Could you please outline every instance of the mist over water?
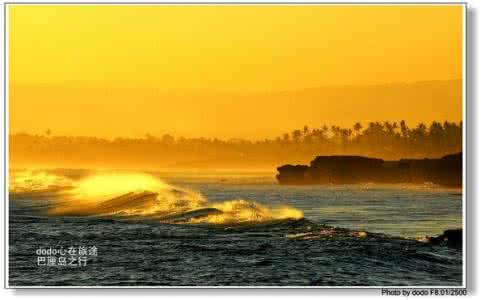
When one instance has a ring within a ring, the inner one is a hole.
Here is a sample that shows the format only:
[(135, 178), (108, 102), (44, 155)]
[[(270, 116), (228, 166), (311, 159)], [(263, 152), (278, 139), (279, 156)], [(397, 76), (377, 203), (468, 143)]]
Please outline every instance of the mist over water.
[[(22, 197), (26, 192), (28, 196), (33, 196), (50, 191), (57, 200), (51, 202), (48, 211), (48, 216), (93, 216), (132, 217), (140, 219), (170, 220), (170, 216), (178, 215), (178, 219), (183, 218), (183, 223), (224, 223), (257, 222), (288, 218), (299, 219), (303, 218), (303, 213), (295, 208), (283, 204), (273, 208), (267, 207), (255, 201), (239, 198), (214, 202), (210, 202), (201, 194), (192, 190), (171, 185), (151, 175), (140, 173), (117, 173), (95, 174), (77, 181), (60, 176), (41, 172), (26, 171), (13, 174), (10, 192), (16, 197)], [(181, 214), (192, 212), (184, 218)]]
[[(21, 285), (227, 285), (311, 285), (330, 286), (369, 285), (460, 285), (462, 278), (462, 254), (460, 249), (425, 244), (415, 241), (420, 236), (435, 236), (450, 228), (461, 228), (461, 190), (440, 188), (435, 186), (387, 185), (310, 186), (281, 186), (276, 184), (272, 176), (257, 174), (241, 176), (220, 174), (205, 176), (107, 172), (103, 173), (89, 172), (81, 176), (75, 172), (22, 171), (10, 176), (9, 220), (10, 224), (10, 284)], [(68, 247), (78, 245), (97, 245), (100, 255), (90, 260), (84, 268), (72, 269), (37, 267), (35, 250), (41, 247)], [(323, 225), (377, 233), (369, 236), (338, 233), (321, 234), (329, 229)]]

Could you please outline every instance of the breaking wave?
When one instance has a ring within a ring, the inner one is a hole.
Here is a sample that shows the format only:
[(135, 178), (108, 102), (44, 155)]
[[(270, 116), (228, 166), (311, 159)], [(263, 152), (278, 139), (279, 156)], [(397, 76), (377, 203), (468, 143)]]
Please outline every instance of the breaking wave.
[(53, 203), (48, 210), (48, 214), (52, 216), (106, 216), (122, 218), (153, 220), (166, 223), (207, 223), (220, 224), (250, 222), (263, 222), (282, 219), (303, 219), (303, 212), (290, 206), (282, 206), (271, 208), (254, 201), (243, 199), (230, 199), (219, 202), (211, 202), (198, 192), (171, 185), (151, 175), (139, 173), (120, 174), (116, 173), (95, 174), (79, 180), (73, 180), (65, 177), (42, 172), (25, 171), (10, 174), (9, 192), (13, 197), (51, 195)]
[(56, 193), (67, 190), (72, 187), (74, 183), (69, 178), (48, 173), (44, 171), (26, 170), (22, 170), (18, 171), (9, 171), (9, 193), (14, 196), (28, 196), (26, 195), (40, 196), (51, 193)]

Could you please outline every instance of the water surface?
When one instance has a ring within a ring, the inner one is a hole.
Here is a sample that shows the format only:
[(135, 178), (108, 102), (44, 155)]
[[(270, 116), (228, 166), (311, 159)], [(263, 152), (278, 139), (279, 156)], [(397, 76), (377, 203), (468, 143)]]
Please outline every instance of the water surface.
[[(53, 201), (48, 197), (23, 197), (11, 199), (9, 203), (9, 238), (10, 246), (9, 279), (10, 285), (21, 286), (187, 286), (407, 286), (426, 285), (454, 286), (462, 284), (462, 250), (453, 248), (416, 242), (415, 238), (422, 236), (435, 236), (450, 228), (461, 228), (462, 201), (460, 191), (432, 186), (364, 185), (332, 186), (279, 186), (268, 176), (215, 176), (198, 178), (193, 176), (169, 176), (161, 174), (162, 179), (172, 185), (201, 193), (210, 203), (236, 199), (254, 200), (270, 208), (285, 204), (303, 211), (307, 223), (285, 221), (254, 226), (211, 226), (203, 224), (164, 224), (143, 220), (123, 220), (115, 218), (48, 216), (47, 211)], [(86, 266), (71, 267), (61, 266), (38, 266), (36, 249), (65, 248), (97, 246), (97, 256), (88, 256)], [(336, 236), (310, 240), (288, 238), (293, 234), (310, 230), (308, 224), (322, 224), (383, 234), (376, 238), (360, 238), (349, 236)]]

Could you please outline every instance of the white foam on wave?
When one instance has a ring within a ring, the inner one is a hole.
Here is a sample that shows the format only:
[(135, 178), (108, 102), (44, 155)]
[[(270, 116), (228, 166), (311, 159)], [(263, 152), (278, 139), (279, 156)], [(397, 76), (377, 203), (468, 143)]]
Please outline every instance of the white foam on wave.
[[(47, 187), (52, 182), (65, 183), (69, 188), (67, 193), (63, 193), (62, 197), (55, 200), (49, 212), (50, 216), (108, 216), (161, 219), (177, 214), (185, 213), (184, 218), (179, 216), (176, 222), (197, 223), (215, 223), (262, 222), (277, 219), (298, 219), (303, 218), (303, 213), (298, 209), (285, 205), (271, 208), (254, 201), (243, 199), (233, 199), (217, 202), (211, 202), (198, 192), (171, 185), (153, 176), (142, 173), (111, 173), (95, 174), (77, 181), (46, 173), (41, 175), (32, 173), (33, 179), (39, 181), (38, 188), (32, 191), (42, 191), (42, 187)], [(29, 174), (22, 174), (23, 180), (18, 182), (29, 182)], [(29, 190), (29, 185), (25, 184), (21, 187), (24, 192)], [(45, 177), (46, 181), (42, 181)]]

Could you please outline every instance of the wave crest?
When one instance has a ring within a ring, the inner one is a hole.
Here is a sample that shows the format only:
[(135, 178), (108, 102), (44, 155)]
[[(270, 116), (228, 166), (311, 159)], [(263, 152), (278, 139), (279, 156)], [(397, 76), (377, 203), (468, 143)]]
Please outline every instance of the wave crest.
[[(151, 175), (139, 173), (120, 174), (112, 173), (92, 175), (78, 181), (66, 180), (70, 187), (68, 193), (59, 198), (55, 199), (48, 213), (52, 216), (108, 216), (126, 218), (151, 219), (169, 223), (187, 223), (191, 224), (208, 223), (219, 224), (249, 222), (264, 222), (277, 219), (303, 219), (303, 213), (298, 209), (285, 205), (274, 208), (268, 207), (255, 201), (240, 199), (234, 199), (218, 202), (211, 202), (198, 192), (171, 185)], [(33, 175), (39, 180), (48, 179), (39, 186), (44, 187), (52, 181), (63, 182), (57, 177)], [(29, 174), (23, 174), (23, 179), (28, 178)]]

